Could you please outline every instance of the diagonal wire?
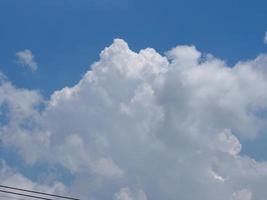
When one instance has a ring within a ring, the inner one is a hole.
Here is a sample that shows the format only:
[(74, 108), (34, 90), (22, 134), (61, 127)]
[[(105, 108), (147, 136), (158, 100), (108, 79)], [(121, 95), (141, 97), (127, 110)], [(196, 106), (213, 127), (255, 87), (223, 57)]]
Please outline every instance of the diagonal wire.
[(71, 197), (58, 195), (50, 194), (49, 193), (39, 192), (31, 190), (24, 189), (13, 187), (2, 185), (0, 185), (0, 188), (4, 188), (9, 189), (21, 191), (34, 193), (37, 194), (45, 195), (54, 197), (63, 198), (71, 200), (79, 200), (79, 199)]
[(0, 192), (11, 194), (23, 196), (28, 197), (39, 199), (46, 200), (54, 200), (49, 198), (37, 196), (31, 195), (20, 193), (10, 191), (0, 190)]

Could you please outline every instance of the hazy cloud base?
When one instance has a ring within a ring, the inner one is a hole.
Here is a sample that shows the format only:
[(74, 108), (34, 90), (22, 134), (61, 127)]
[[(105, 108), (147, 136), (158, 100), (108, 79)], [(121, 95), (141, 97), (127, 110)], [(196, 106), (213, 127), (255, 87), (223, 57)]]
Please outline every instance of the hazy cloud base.
[(188, 200), (204, 199), (209, 200), (263, 200), (267, 195), (267, 163), (257, 162), (251, 158), (239, 155), (242, 147), (238, 138), (251, 139), (266, 131), (266, 119), (263, 114), (267, 108), (267, 54), (260, 55), (254, 60), (238, 63), (233, 67), (229, 67), (221, 60), (210, 55), (203, 56), (194, 46), (178, 46), (168, 52), (164, 57), (151, 48), (145, 49), (137, 53), (130, 50), (126, 42), (117, 38), (112, 45), (101, 52), (99, 61), (94, 63), (77, 85), (56, 91), (47, 102), (37, 91), (16, 88), (7, 80), (2, 77), (0, 89), (0, 99), (1, 113), (6, 120), (2, 121), (0, 132), (4, 149), (14, 148), (29, 166), (34, 166), (41, 161), (49, 165), (57, 164), (62, 166), (74, 176), (74, 180), (69, 187), (56, 180), (35, 183), (8, 167), (3, 160), (0, 175), (0, 181), (15, 185), (19, 183), (17, 179), (25, 181), (26, 186), (49, 190), (61, 193), (70, 193), (89, 200), (99, 199), (130, 200), (175, 200), (179, 199)]

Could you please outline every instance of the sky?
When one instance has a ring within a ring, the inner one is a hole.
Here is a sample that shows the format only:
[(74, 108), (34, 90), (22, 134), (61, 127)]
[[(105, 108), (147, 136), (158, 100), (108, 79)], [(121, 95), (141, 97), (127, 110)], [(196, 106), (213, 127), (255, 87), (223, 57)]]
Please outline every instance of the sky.
[(262, 0), (250, 1), (170, 0), (0, 0), (0, 184), (4, 184), (60, 194), (73, 195), (85, 200), (159, 200), (194, 199), (217, 200), (263, 200), (267, 194), (265, 188), (267, 177), (267, 113), (267, 2)]
[[(0, 43), (1, 69), (17, 86), (38, 89), (48, 97), (56, 89), (75, 84), (88, 69), (90, 65), (98, 59), (99, 52), (115, 38), (121, 38), (127, 41), (133, 50), (138, 50), (148, 47), (152, 47), (162, 53), (179, 44), (194, 45), (203, 52), (211, 53), (227, 61), (231, 65), (240, 60), (245, 60), (253, 58), (266, 50), (266, 46), (262, 43), (266, 27), (266, 1), (262, 0), (253, 1), (216, 1), (168, 0), (164, 1), (118, 0), (113, 1), (109, 0), (53, 0), (1, 0), (0, 13)], [(32, 50), (40, 66), (39, 70), (32, 74), (19, 68), (14, 61), (16, 52), (26, 49)], [(50, 78), (52, 73), (54, 78)]]

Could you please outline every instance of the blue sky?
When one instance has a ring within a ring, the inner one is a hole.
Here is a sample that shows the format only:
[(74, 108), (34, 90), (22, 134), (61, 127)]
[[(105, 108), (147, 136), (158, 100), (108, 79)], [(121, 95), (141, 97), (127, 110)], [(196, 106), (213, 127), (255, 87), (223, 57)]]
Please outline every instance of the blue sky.
[[(267, 45), (264, 41), (265, 33), (267, 39), (267, 1), (229, 0), (220, 1), (204, 0), (65, 0), (0, 0), (0, 72), (7, 76), (5, 81), (0, 73), (0, 183), (28, 185), (32, 189), (39, 189), (82, 196), (84, 200), (98, 199), (131, 200), (171, 200), (182, 199), (195, 200), (200, 194), (213, 200), (219, 194), (218, 200), (258, 200), (267, 195), (265, 190), (258, 185), (267, 183), (266, 123), (267, 95)], [(192, 188), (196, 190), (195, 194), (186, 194)], [(96, 62), (95, 67), (90, 73), (91, 65)], [(113, 40), (118, 37), (124, 40)], [(246, 172), (239, 170), (238, 165)], [(209, 53), (216, 57), (208, 57)], [(59, 187), (56, 183), (63, 183)]]
[[(1, 69), (16, 86), (39, 89), (47, 96), (55, 90), (67, 85), (71, 86), (78, 81), (87, 70), (90, 64), (98, 59), (99, 52), (115, 38), (121, 38), (126, 40), (132, 49), (137, 50), (147, 47), (152, 47), (163, 53), (178, 44), (193, 44), (201, 51), (213, 54), (227, 61), (231, 65), (237, 61), (250, 59), (267, 49), (262, 40), (267, 26), (266, 1), (262, 0), (252, 1), (216, 1), (168, 0), (164, 1), (118, 0), (114, 1), (108, 0), (99, 1), (93, 0), (21, 0), (1, 0), (0, 5), (0, 62)], [(16, 52), (29, 48), (33, 52), (40, 67), (38, 71), (34, 73), (21, 69), (14, 61)]]

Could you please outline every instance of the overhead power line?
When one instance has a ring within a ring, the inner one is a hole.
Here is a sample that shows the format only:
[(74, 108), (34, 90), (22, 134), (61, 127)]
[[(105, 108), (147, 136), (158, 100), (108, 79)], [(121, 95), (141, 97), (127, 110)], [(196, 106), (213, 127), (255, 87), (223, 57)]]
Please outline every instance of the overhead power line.
[(0, 192), (11, 194), (23, 196), (28, 197), (39, 199), (46, 200), (52, 200), (54, 199), (46, 198), (44, 197), (31, 195), (20, 193), (10, 191), (0, 190)]
[[(66, 196), (58, 195), (42, 192), (30, 190), (14, 187), (2, 185), (0, 185), (0, 188), (11, 189), (12, 190), (21, 191), (31, 193), (43, 195), (47, 196), (60, 198), (72, 200), (79, 200), (79, 199), (71, 197)], [(3, 190), (2, 190), (0, 189), (0, 192), (8, 193), (11, 194), (20, 195), (22, 196), (35, 198), (45, 200), (53, 200), (53, 199), (45, 197), (38, 196), (27, 194), (11, 191)]]

